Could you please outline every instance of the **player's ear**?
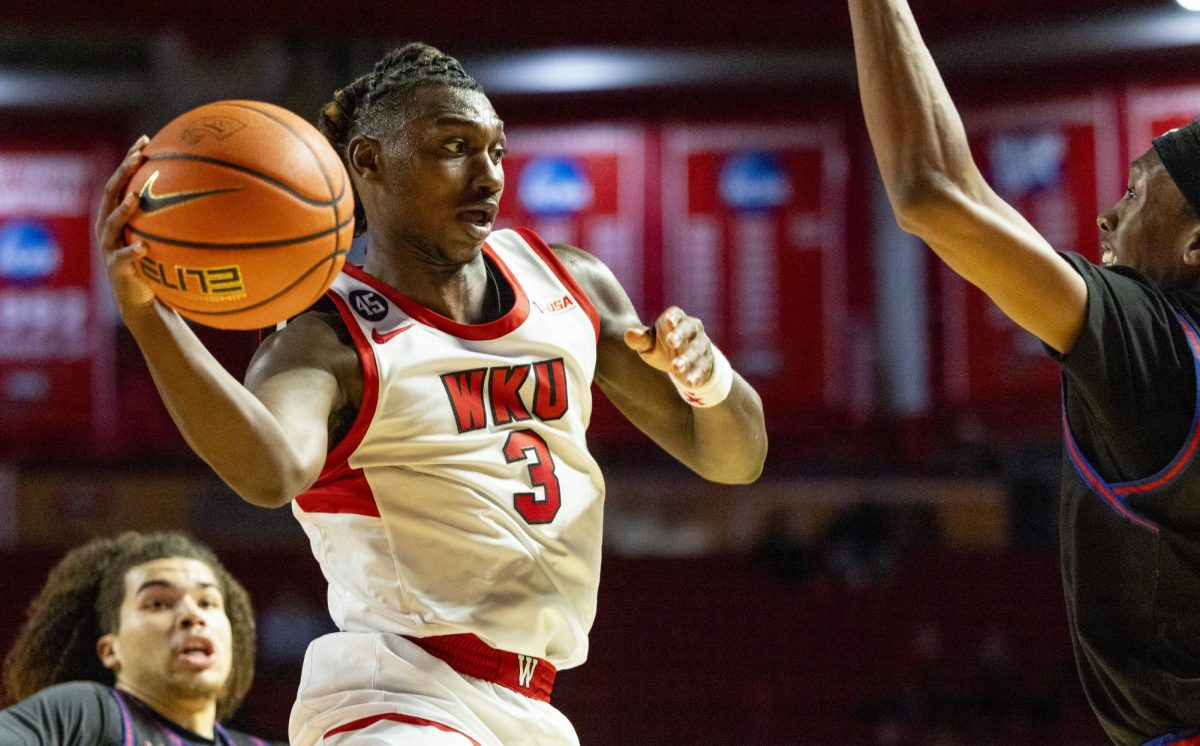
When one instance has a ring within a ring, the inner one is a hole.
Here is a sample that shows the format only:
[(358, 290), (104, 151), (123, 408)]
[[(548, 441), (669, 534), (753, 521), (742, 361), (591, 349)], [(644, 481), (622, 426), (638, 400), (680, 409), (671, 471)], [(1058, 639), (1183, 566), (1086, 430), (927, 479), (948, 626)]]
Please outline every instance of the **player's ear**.
[(382, 147), (380, 142), (374, 138), (363, 135), (357, 135), (347, 144), (348, 164), (351, 170), (360, 178), (373, 181), (379, 178), (382, 162)]
[(1192, 266), (1200, 266), (1200, 222), (1193, 222), (1185, 234), (1184, 239), (1183, 255), (1182, 258), (1185, 265)]
[(97, 641), (96, 646), (97, 655), (103, 666), (119, 674), (121, 665), (120, 661), (116, 648), (116, 636), (110, 633), (101, 636)]

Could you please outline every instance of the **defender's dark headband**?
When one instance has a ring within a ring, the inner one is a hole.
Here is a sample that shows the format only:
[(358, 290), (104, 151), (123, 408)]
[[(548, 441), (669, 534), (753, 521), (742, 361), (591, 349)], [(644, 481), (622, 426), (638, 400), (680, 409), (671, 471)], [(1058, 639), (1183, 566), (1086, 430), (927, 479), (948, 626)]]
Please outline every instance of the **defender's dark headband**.
[(1180, 190), (1196, 215), (1200, 218), (1200, 120), (1196, 120), (1187, 125), (1170, 131), (1154, 139), (1153, 144), (1169, 174)]

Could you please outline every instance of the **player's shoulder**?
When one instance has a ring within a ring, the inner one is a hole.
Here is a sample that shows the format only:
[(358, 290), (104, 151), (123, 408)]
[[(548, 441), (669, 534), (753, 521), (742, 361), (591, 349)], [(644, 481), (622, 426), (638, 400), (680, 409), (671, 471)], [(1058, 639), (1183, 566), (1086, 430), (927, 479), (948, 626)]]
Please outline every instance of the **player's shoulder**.
[(603, 263), (595, 256), (581, 248), (566, 243), (550, 243), (549, 247), (556, 257), (570, 269), (578, 268), (582, 270), (595, 271), (602, 268), (607, 269)]
[(550, 243), (549, 247), (554, 256), (559, 260), (579, 285), (587, 292), (604, 292), (607, 288), (620, 285), (611, 270), (598, 257), (583, 249), (566, 243)]
[(488, 240), (488, 245), (495, 251), (501, 249), (513, 250), (525, 252), (531, 251), (546, 260), (548, 253), (569, 271), (577, 282), (581, 282), (596, 273), (612, 275), (602, 261), (584, 249), (565, 243), (548, 243), (538, 234), (527, 228), (511, 228), (498, 230), (492, 233)]
[(357, 364), (357, 356), (353, 340), (341, 317), (330, 303), (328, 307), (316, 305), (287, 322), (285, 326), (266, 337), (256, 352), (247, 373), (247, 378), (301, 367), (323, 369), (334, 371)]
[(71, 681), (46, 687), (0, 712), (0, 743), (50, 743), (97, 744), (118, 742), (121, 728), (119, 706), (110, 687), (92, 681)]
[(561, 243), (552, 243), (549, 247), (571, 275), (595, 307), (603, 324), (610, 320), (616, 320), (622, 330), (629, 322), (626, 317), (634, 312), (626, 292), (618, 279), (606, 264), (594, 255), (581, 248)]
[(111, 703), (115, 704), (110, 687), (94, 681), (71, 681), (51, 685), (31, 695), (31, 699), (36, 698), (45, 703), (91, 707), (95, 705), (106, 706)]
[(1090, 292), (1095, 288), (1103, 287), (1108, 292), (1128, 293), (1158, 295), (1162, 295), (1171, 289), (1165, 288), (1145, 274), (1134, 268), (1122, 265), (1114, 265), (1097, 264), (1090, 259), (1076, 252), (1058, 252), (1060, 256), (1083, 278)]
[(263, 340), (262, 347), (307, 350), (335, 347), (353, 347), (353, 340), (341, 316), (334, 305), (325, 298), (299, 315), (291, 319), (281, 328), (271, 334)]

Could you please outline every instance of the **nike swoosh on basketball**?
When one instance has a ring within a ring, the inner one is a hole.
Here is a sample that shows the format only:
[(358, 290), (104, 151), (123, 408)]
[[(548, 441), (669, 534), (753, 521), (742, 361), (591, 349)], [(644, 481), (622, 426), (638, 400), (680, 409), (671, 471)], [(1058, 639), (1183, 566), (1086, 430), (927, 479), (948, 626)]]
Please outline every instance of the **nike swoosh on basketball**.
[(159, 175), (160, 171), (155, 171), (147, 180), (139, 193), (139, 207), (142, 213), (149, 214), (159, 212), (198, 199), (218, 194), (240, 191), (241, 187), (236, 187), (173, 193), (162, 195), (153, 193), (153, 186)]
[(403, 332), (407, 331), (415, 325), (412, 322), (389, 332), (382, 334), (375, 329), (371, 329), (371, 334), (374, 341), (378, 344), (384, 344)]

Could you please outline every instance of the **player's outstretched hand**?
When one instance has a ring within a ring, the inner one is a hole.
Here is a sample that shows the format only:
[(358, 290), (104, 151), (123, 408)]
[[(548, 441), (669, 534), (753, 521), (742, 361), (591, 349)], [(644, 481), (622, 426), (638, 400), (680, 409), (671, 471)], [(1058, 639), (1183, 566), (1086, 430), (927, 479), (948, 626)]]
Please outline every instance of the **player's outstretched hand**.
[(637, 352), (646, 363), (657, 369), (667, 372), (681, 384), (689, 388), (695, 388), (707, 382), (712, 373), (714, 365), (712, 344), (705, 332), (701, 320), (688, 315), (678, 307), (672, 306), (665, 310), (650, 328), (629, 328), (624, 333), (624, 340), (627, 346)]
[(133, 144), (120, 165), (108, 180), (98, 210), (95, 229), (98, 242), (103, 254), (116, 302), (122, 313), (151, 306), (155, 297), (151, 287), (136, 273), (135, 264), (146, 252), (144, 242), (136, 241), (129, 245), (124, 245), (124, 228), (137, 207), (137, 195), (125, 194), (129, 181), (144, 161), (143, 149), (150, 140), (144, 135)]

